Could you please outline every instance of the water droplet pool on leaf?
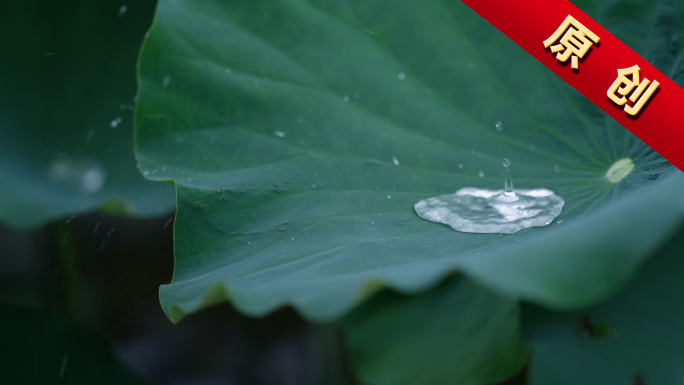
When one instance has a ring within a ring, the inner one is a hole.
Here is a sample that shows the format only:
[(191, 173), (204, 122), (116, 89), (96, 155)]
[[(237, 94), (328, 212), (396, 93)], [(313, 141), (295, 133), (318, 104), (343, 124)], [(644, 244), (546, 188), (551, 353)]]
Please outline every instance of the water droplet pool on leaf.
[[(505, 158), (503, 163), (506, 171), (504, 190), (498, 190), (470, 187), (461, 188), (453, 194), (448, 194), (422, 200), (414, 205), (415, 212), (422, 218), (434, 222), (446, 224), (458, 231), (475, 233), (511, 234), (530, 227), (547, 226), (560, 214), (565, 203), (563, 199), (552, 191), (544, 188), (514, 190), (509, 171), (510, 161)], [(484, 173), (480, 170), (480, 176), (484, 177)]]

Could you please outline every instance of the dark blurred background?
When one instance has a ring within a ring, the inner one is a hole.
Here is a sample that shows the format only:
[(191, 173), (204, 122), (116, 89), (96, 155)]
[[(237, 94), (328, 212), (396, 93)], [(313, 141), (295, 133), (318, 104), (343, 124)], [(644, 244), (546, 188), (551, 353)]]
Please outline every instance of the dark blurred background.
[(337, 357), (339, 336), (333, 326), (315, 326), (304, 323), (292, 309), (284, 309), (262, 319), (251, 319), (240, 315), (226, 304), (203, 311), (174, 325), (167, 319), (158, 302), (158, 286), (171, 280), (173, 263), (171, 215), (153, 219), (129, 219), (93, 214), (66, 222), (62, 221), (31, 232), (20, 232), (0, 226), (0, 284), (2, 351), (1, 383), (133, 383), (137, 380), (160, 384), (295, 384), (354, 383), (339, 364), (343, 357)]

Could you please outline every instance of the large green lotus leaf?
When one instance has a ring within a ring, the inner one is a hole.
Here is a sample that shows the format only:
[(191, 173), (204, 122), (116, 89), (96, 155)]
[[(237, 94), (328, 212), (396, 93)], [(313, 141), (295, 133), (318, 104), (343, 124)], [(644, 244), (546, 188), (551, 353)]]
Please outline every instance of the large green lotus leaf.
[(132, 142), (132, 121), (136, 82), (135, 69), (139, 46), (152, 19), (156, 3), (147, 1), (128, 2), (58, 1), (39, 2), (27, 1), (1, 1), (0, 6), (0, 48), (2, 52), (0, 63), (0, 213), (0, 222), (22, 228), (38, 226), (47, 221), (100, 208), (110, 211), (144, 215), (158, 215), (172, 210), (175, 202), (173, 186), (145, 181), (136, 166)]
[[(140, 90), (136, 113), (136, 143), (140, 165), (149, 179), (176, 182), (178, 215), (175, 225), (175, 273), (171, 284), (160, 287), (162, 305), (173, 322), (201, 308), (227, 300), (249, 315), (262, 315), (279, 306), (293, 305), (311, 320), (334, 319), (383, 285), (408, 294), (433, 286), (449, 272), (460, 269), (493, 288), (555, 307), (582, 306), (612, 294), (674, 229), (684, 216), (681, 200), (682, 176), (644, 188), (672, 168), (669, 164), (459, 1), (350, 2), (303, 0), (282, 2), (161, 0), (152, 30), (143, 46), (140, 63)], [(421, 220), (412, 209), (417, 201), (468, 186), (503, 187), (503, 157), (511, 159), (514, 184), (520, 188), (548, 187), (566, 199), (564, 211), (551, 226), (526, 230), (513, 235), (459, 233), (443, 225)], [(667, 43), (672, 56), (657, 55), (655, 65), (675, 67), (673, 79), (679, 79), (681, 43), (670, 43), (684, 19), (681, 4), (664, 9), (646, 1), (632, 13), (625, 10), (601, 22), (632, 46)], [(646, 36), (622, 32), (647, 10), (651, 11), (658, 26)], [(617, 160), (630, 157), (636, 168), (618, 184), (607, 181), (606, 172)], [(601, 3), (599, 12), (612, 10), (608, 2)], [(500, 120), (504, 130), (499, 133), (494, 125)]]
[(120, 363), (111, 346), (105, 338), (81, 327), (62, 317), (7, 305), (1, 305), (0, 310), (0, 358), (3, 362), (0, 366), (0, 381), (4, 384), (143, 384), (147, 382)]
[[(526, 338), (533, 347), (530, 374), (532, 385), (621, 384), (681, 384), (684, 377), (684, 329), (681, 321), (684, 316), (684, 299), (681, 294), (684, 290), (684, 228), (661, 250), (644, 267), (626, 289), (616, 297), (595, 307), (572, 313), (554, 313), (532, 306), (523, 307), (523, 326)], [(588, 336), (592, 329), (602, 328), (611, 327), (615, 337), (593, 339)], [(585, 329), (578, 329), (577, 325), (585, 325)]]
[(451, 384), (474, 385), (497, 383), (511, 377), (520, 371), (527, 362), (528, 349), (519, 336), (519, 308), (516, 301), (496, 296), (467, 280), (461, 277), (447, 280), (428, 293), (408, 298), (388, 291), (384, 291), (353, 310), (340, 321), (345, 333), (352, 364), (362, 384), (412, 385), (417, 384)]

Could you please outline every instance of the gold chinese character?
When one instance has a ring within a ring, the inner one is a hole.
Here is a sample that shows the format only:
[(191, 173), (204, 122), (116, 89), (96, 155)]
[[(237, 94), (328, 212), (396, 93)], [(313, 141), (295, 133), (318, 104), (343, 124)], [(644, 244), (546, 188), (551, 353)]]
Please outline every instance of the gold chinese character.
[[(572, 57), (572, 69), (578, 69), (579, 63), (579, 59), (585, 55), (594, 43), (598, 43), (600, 38), (580, 23), (569, 14), (559, 28), (555, 31), (553, 35), (544, 41), (544, 48), (551, 46), (551, 53), (559, 53), (555, 56), (559, 61), (564, 62), (570, 57)], [(560, 39), (559, 44), (551, 45)]]
[[(629, 99), (634, 105), (632, 106), (626, 105), (624, 109), (628, 114), (635, 115), (639, 112), (658, 87), (660, 83), (656, 80), (649, 86), (650, 81), (647, 79), (640, 80), (640, 66), (636, 65), (632, 67), (623, 69), (618, 69), (618, 77), (612, 84), (607, 93), (608, 97), (615, 103), (621, 106), (627, 103), (625, 96), (629, 94), (636, 87), (636, 89)], [(617, 97), (616, 92), (623, 96)], [(631, 81), (626, 75), (631, 75)], [(619, 86), (624, 85), (623, 88)]]

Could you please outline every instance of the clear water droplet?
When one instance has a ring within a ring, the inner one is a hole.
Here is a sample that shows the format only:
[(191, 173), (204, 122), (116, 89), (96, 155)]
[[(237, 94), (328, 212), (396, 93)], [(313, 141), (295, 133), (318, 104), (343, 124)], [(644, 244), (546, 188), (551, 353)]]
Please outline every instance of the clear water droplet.
[(505, 190), (497, 190), (469, 187), (461, 188), (453, 194), (448, 194), (422, 200), (414, 205), (415, 212), (423, 219), (434, 222), (446, 224), (455, 230), (463, 232), (478, 233), (512, 234), (530, 227), (547, 226), (560, 214), (565, 203), (563, 199), (552, 191), (544, 188), (517, 190), (513, 190), (512, 180), (509, 173), (510, 160), (505, 159), (504, 164), (506, 171)]
[(274, 134), (275, 135), (282, 138), (282, 137), (286, 136), (284, 135), (286, 134), (280, 131), (275, 131)]
[(465, 166), (463, 164), (459, 164), (458, 167), (460, 169), (461, 169)]
[(398, 166), (400, 164), (398, 158), (397, 160), (396, 156), (392, 156), (392, 160), (394, 164), (394, 165)]
[(480, 170), (478, 174), (479, 177), (482, 178), (485, 176), (485, 175), (484, 171), (482, 171)]
[(128, 8), (127, 9), (127, 4), (123, 4), (119, 9), (118, 13), (118, 17), (122, 17), (126, 13)]
[(472, 70), (473, 69), (475, 68), (475, 64), (473, 62), (469, 62), (467, 66), (468, 68)]
[(503, 130), (503, 126), (501, 121), (497, 121), (495, 124), (495, 126), (498, 132), (502, 132)]
[(388, 200), (389, 199), (392, 199), (391, 195), (387, 195)]
[(350, 99), (348, 95), (346, 95), (343, 97), (343, 101), (345, 102), (349, 102)]
[(224, 72), (226, 73), (224, 74), (231, 74), (231, 69), (229, 68), (225, 68)]
[(398, 79), (401, 81), (405, 80), (405, 73), (402, 72), (398, 74)]

